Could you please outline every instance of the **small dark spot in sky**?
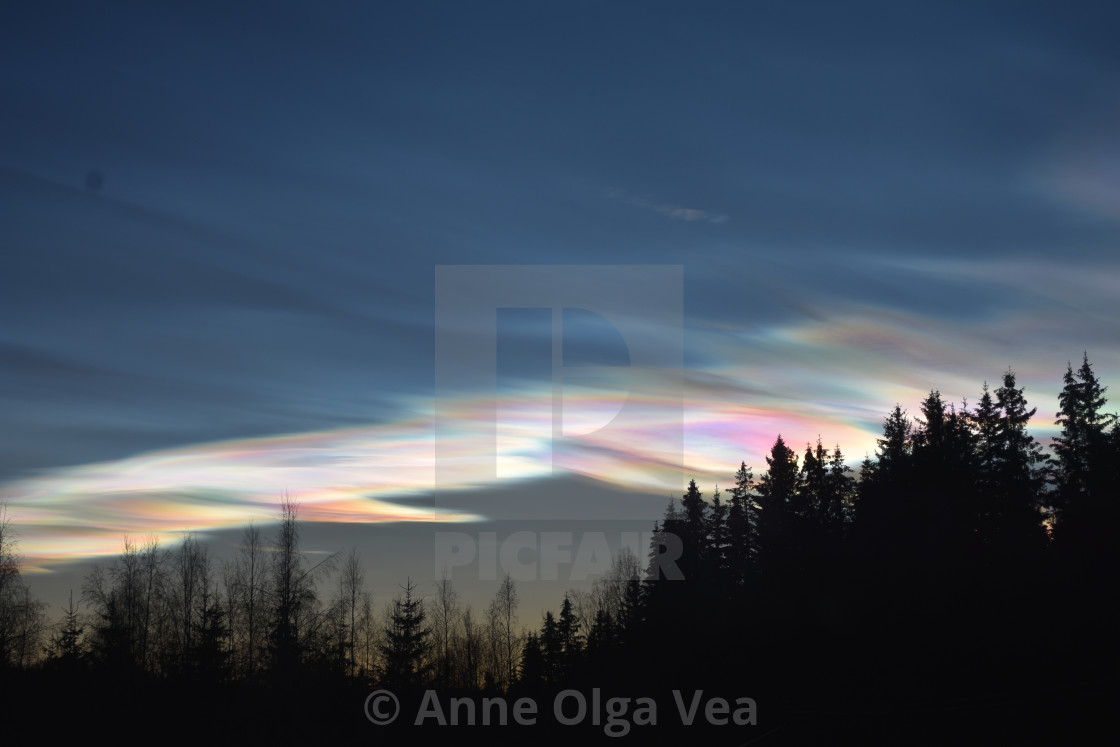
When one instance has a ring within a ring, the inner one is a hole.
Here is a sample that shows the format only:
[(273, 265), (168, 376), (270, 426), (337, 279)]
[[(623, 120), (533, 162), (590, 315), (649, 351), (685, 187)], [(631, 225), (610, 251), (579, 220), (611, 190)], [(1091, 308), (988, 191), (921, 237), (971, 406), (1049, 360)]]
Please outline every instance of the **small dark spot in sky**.
[(98, 169), (91, 169), (87, 174), (85, 178), (85, 185), (86, 189), (92, 192), (98, 192), (102, 187), (104, 183), (104, 174)]

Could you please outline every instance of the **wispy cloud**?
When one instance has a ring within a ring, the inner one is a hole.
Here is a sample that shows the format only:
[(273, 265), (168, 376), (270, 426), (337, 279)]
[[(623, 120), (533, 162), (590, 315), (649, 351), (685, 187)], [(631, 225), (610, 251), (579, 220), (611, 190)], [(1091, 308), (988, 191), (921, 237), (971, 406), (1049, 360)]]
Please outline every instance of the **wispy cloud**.
[(606, 196), (611, 199), (619, 201), (629, 205), (657, 212), (672, 219), (693, 222), (701, 221), (718, 224), (728, 221), (729, 217), (724, 214), (702, 209), (686, 207), (674, 204), (662, 203), (647, 196), (636, 195), (622, 190), (607, 190)]

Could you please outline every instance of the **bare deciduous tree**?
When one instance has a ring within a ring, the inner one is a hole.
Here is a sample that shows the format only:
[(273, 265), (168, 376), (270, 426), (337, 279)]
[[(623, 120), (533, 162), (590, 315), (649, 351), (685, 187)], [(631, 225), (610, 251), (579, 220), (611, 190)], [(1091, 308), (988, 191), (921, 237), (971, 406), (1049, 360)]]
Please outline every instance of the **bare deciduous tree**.
[(453, 657), (457, 644), (460, 611), (458, 594), (454, 591), (448, 569), (444, 567), (441, 578), (436, 584), (436, 594), (432, 609), (433, 631), (437, 656), (437, 675), (442, 686), (447, 688), (451, 683), (453, 672)]
[(468, 605), (463, 611), (460, 618), (462, 633), (462, 641), (458, 665), (458, 686), (469, 688), (477, 688), (480, 684), (480, 677), (483, 665), (484, 643), (484, 631), (475, 619), (472, 608)]
[(253, 677), (258, 669), (257, 653), (260, 646), (260, 636), (262, 612), (262, 600), (264, 595), (267, 575), (264, 544), (259, 529), (251, 523), (244, 531), (239, 555), (237, 560), (238, 568), (241, 614), (240, 619), (243, 626), (246, 676)]
[(343, 603), (344, 618), (348, 623), (346, 627), (345, 651), (349, 675), (354, 677), (356, 670), (355, 643), (359, 601), (361, 596), (364, 579), (359, 555), (356, 548), (352, 548), (344, 564), (340, 580), (340, 596)]
[(497, 685), (506, 690), (516, 679), (518, 660), (521, 647), (520, 635), (516, 629), (517, 619), (518, 595), (511, 575), (507, 573), (491, 603), (489, 612), (490, 638), (493, 651), (494, 677)]

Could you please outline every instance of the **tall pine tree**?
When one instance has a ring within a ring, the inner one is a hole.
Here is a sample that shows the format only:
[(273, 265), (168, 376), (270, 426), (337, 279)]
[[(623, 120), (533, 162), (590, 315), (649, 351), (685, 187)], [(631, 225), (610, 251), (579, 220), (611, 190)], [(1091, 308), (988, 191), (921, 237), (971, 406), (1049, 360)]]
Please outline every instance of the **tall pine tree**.
[(754, 488), (753, 472), (743, 461), (735, 476), (735, 484), (731, 491), (731, 496), (728, 514), (728, 563), (733, 581), (740, 584), (744, 583), (749, 573), (750, 566), (753, 562), (757, 521)]
[(430, 629), (425, 625), (426, 617), (422, 600), (414, 595), (415, 583), (408, 579), (401, 594), (395, 599), (384, 633), (385, 642), (379, 647), (385, 661), (384, 682), (390, 686), (405, 689), (417, 687), (425, 683), (429, 669)]
[(1117, 498), (1107, 477), (1112, 470), (1108, 426), (1116, 420), (1116, 416), (1103, 413), (1107, 387), (1101, 386), (1085, 353), (1081, 367), (1076, 372), (1068, 365), (1059, 399), (1060, 408), (1055, 423), (1062, 426), (1061, 434), (1052, 440), (1056, 459), (1054, 502), (1058, 519), (1054, 532), (1055, 538), (1071, 551), (1097, 554), (1109, 540), (1106, 535), (1114, 530), (1117, 511)]
[(792, 507), (800, 488), (800, 474), (796, 453), (786, 445), (780, 433), (765, 460), (769, 469), (761, 478), (758, 488), (759, 517), (757, 534), (759, 561), (764, 566), (771, 567), (782, 564), (789, 555)]

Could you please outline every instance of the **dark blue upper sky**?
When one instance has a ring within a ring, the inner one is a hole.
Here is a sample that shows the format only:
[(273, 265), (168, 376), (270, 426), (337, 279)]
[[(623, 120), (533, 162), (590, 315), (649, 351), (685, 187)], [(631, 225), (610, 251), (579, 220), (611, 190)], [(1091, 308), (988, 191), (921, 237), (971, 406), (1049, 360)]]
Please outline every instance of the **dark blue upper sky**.
[(1012, 365), (1034, 389), (1047, 418), (1067, 360), (1087, 349), (1107, 381), (1120, 370), (1115, 292), (1120, 226), (1120, 11), (1107, 3), (200, 3), (171, 8), (156, 3), (7, 4), (0, 21), (0, 479), (187, 444), (393, 422), (433, 389), (434, 269), (439, 264), (677, 264), (684, 267), (685, 364), (694, 385), (725, 400), (812, 420), (804, 404), (831, 408), (829, 418), (873, 433), (888, 403), (938, 385), (955, 402)]

